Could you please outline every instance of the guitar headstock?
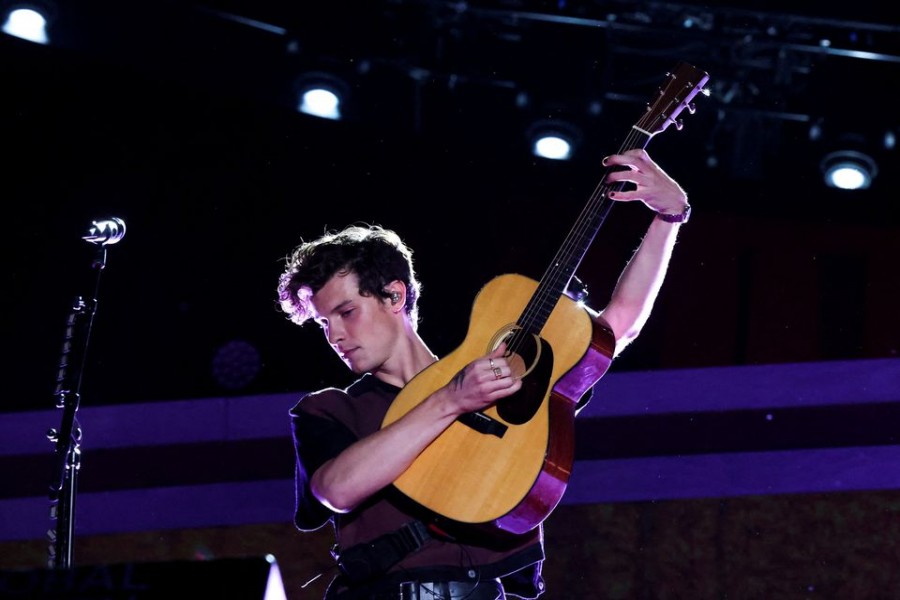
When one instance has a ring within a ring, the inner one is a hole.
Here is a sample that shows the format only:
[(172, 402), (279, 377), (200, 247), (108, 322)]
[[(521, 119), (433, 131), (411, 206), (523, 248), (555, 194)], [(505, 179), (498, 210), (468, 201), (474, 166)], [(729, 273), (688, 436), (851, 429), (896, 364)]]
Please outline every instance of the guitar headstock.
[(709, 96), (709, 90), (704, 87), (709, 79), (709, 74), (681, 60), (667, 76), (666, 81), (658, 88), (658, 97), (647, 106), (647, 111), (638, 123), (636, 127), (651, 137), (663, 131), (671, 125), (675, 125), (676, 129), (682, 129), (682, 122), (676, 118), (686, 109), (692, 115), (695, 111), (695, 107), (692, 101), (699, 92)]

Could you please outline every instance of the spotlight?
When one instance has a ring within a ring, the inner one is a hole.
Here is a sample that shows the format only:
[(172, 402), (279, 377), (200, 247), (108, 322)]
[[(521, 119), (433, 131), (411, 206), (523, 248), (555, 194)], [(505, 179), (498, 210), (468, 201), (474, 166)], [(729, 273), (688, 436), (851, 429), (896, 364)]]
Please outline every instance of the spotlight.
[(348, 87), (344, 81), (333, 75), (326, 73), (310, 73), (299, 78), (295, 87), (297, 98), (297, 110), (302, 113), (321, 118), (336, 120), (341, 120), (344, 116), (344, 107), (348, 94)]
[(55, 16), (55, 4), (42, 2), (23, 2), (21, 3), (6, 3), (2, 12), (2, 31), (7, 34), (25, 40), (44, 45), (50, 44), (48, 29), (51, 21)]
[(541, 135), (534, 140), (533, 145), (533, 154), (540, 157), (557, 160), (567, 160), (571, 158), (572, 150), (572, 144), (565, 136), (548, 133)]
[(868, 155), (852, 150), (842, 150), (833, 152), (824, 157), (820, 165), (824, 176), (826, 185), (830, 187), (848, 190), (856, 190), (869, 188), (878, 170), (875, 161)]
[(544, 120), (533, 124), (528, 130), (527, 135), (530, 145), (531, 153), (535, 156), (552, 160), (570, 160), (575, 154), (580, 143), (582, 135), (577, 127), (568, 122), (555, 120)]
[(328, 119), (339, 120), (341, 116), (340, 107), (340, 97), (332, 90), (325, 88), (311, 88), (301, 93), (298, 110), (303, 113)]

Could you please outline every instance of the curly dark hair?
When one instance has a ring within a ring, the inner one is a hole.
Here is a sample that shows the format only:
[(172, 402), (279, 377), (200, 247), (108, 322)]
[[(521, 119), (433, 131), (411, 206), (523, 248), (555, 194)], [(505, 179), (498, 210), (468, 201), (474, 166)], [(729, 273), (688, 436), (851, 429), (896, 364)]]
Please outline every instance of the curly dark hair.
[(334, 275), (353, 272), (358, 276), (361, 296), (374, 295), (387, 298), (386, 285), (395, 280), (402, 281), (406, 286), (405, 309), (415, 328), (418, 323), (418, 309), (417, 302), (422, 288), (415, 275), (411, 250), (394, 231), (375, 225), (351, 225), (339, 231), (327, 232), (315, 240), (301, 243), (285, 258), (286, 267), (279, 279), (277, 294), (280, 307), (292, 322), (302, 325), (313, 316), (310, 300)]

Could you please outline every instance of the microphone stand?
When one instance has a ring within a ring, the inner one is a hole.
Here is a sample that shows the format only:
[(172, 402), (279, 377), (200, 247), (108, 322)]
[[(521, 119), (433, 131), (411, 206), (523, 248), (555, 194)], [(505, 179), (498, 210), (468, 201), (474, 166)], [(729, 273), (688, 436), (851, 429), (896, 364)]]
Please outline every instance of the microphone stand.
[(77, 483), (81, 462), (80, 444), (83, 434), (76, 415), (80, 402), (80, 390), (86, 355), (94, 316), (96, 312), (100, 277), (106, 265), (107, 255), (107, 245), (117, 243), (124, 236), (125, 224), (121, 219), (114, 218), (104, 221), (94, 222), (84, 240), (98, 245), (92, 267), (96, 272), (93, 298), (76, 297), (67, 321), (55, 393), (57, 407), (63, 410), (60, 429), (50, 429), (46, 437), (55, 444), (54, 463), (50, 488), (50, 520), (56, 522), (55, 527), (48, 530), (49, 548), (48, 567), (67, 570), (73, 566), (73, 545)]

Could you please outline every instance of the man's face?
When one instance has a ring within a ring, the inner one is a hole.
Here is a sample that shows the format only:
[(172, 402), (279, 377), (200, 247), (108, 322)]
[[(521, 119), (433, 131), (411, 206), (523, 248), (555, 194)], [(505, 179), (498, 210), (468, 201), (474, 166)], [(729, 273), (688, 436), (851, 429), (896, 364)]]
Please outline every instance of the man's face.
[(354, 373), (376, 372), (391, 357), (397, 341), (403, 330), (397, 317), (391, 310), (388, 302), (378, 296), (362, 296), (359, 292), (358, 276), (353, 272), (335, 274), (312, 298), (311, 303), (316, 315), (315, 320), (322, 328), (330, 345)]

